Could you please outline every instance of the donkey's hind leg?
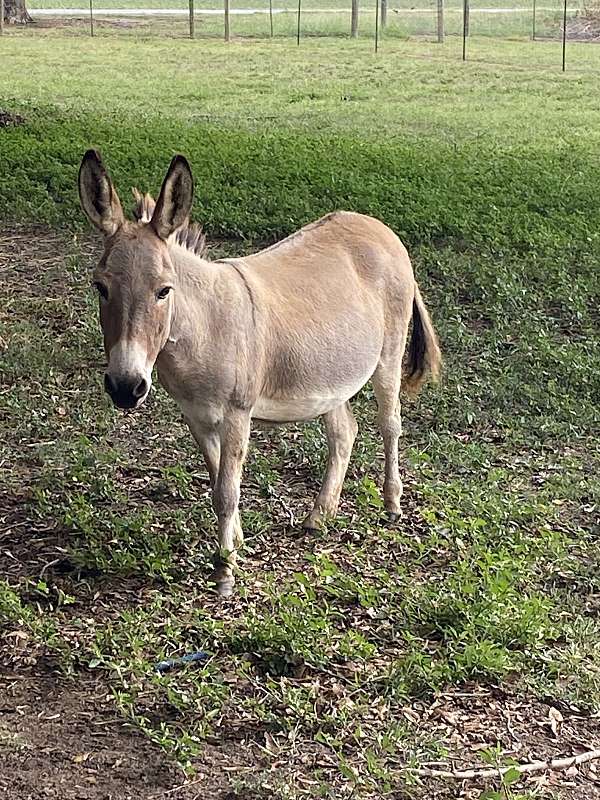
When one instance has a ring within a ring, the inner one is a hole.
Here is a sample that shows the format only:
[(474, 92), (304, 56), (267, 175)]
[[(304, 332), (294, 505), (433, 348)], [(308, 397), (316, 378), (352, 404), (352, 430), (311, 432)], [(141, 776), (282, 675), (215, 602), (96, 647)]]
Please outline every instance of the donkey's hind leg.
[(401, 367), (406, 339), (404, 335), (395, 347), (387, 347), (372, 378), (372, 382), (378, 405), (378, 425), (383, 439), (385, 459), (384, 498), (385, 508), (391, 521), (396, 521), (401, 514), (400, 500), (403, 492), (403, 485), (400, 477), (398, 457), (398, 441), (402, 432), (400, 395), (401, 379)]
[(337, 512), (340, 496), (358, 427), (349, 404), (346, 402), (324, 415), (324, 419), (329, 451), (328, 460), (322, 486), (315, 502), (314, 508), (303, 523), (303, 528), (307, 530), (315, 530), (320, 528), (327, 517), (334, 517)]

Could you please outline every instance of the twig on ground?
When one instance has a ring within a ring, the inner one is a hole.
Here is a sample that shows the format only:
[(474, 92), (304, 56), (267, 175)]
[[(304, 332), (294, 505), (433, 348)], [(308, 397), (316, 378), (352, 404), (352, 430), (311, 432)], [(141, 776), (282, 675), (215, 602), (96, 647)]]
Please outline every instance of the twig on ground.
[(532, 762), (520, 765), (516, 764), (498, 768), (485, 768), (479, 769), (475, 768), (464, 770), (442, 770), (426, 768), (413, 768), (409, 770), (420, 777), (433, 777), (462, 779), (485, 778), (496, 777), (514, 769), (523, 774), (528, 774), (550, 770), (554, 771), (567, 769), (590, 761), (600, 759), (600, 749), (594, 749), (572, 756), (549, 760)]
[(166, 797), (175, 793), (183, 789), (186, 789), (190, 787), (198, 784), (205, 780), (206, 776), (204, 775), (196, 780), (184, 783), (167, 790), (162, 791), (157, 794), (151, 795), (147, 800), (158, 800), (161, 798)]

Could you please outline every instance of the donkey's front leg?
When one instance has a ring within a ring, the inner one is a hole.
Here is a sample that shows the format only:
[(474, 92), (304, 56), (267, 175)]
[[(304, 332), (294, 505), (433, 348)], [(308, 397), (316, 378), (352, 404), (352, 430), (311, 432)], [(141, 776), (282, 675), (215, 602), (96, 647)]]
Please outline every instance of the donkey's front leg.
[(215, 557), (215, 569), (211, 579), (216, 583), (218, 593), (222, 596), (229, 596), (233, 593), (234, 579), (232, 568), (235, 564), (238, 544), (241, 537), (241, 527), (239, 523), (239, 514), (240, 484), (243, 465), (246, 455), (250, 431), (250, 415), (246, 412), (236, 410), (225, 417), (219, 429), (220, 447), (220, 463), (213, 493), (213, 502), (218, 521), (219, 549)]
[[(202, 420), (198, 420), (191, 416), (187, 415), (184, 417), (203, 455), (209, 475), (211, 491), (214, 491), (218, 475), (220, 462), (220, 453), (221, 447), (219, 434), (216, 428), (211, 426), (207, 426)], [(243, 534), (238, 511), (235, 522), (235, 545), (237, 549), (243, 545)]]

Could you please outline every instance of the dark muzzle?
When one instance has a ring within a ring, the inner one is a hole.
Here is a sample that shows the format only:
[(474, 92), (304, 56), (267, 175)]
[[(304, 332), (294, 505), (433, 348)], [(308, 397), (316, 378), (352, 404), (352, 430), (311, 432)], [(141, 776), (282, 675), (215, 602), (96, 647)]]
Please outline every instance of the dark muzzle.
[(104, 379), (105, 390), (111, 398), (115, 406), (122, 409), (130, 409), (135, 408), (148, 392), (148, 385), (146, 380), (137, 376), (127, 376), (116, 378), (106, 373)]

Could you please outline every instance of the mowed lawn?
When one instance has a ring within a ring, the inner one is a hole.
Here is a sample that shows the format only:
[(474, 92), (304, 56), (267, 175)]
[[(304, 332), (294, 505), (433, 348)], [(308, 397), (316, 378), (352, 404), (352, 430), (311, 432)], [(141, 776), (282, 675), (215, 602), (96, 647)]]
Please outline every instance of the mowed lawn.
[[(391, 40), (375, 59), (369, 41), (312, 40), (298, 49), (289, 42), (219, 42), (103, 35), (93, 42), (78, 32), (44, 28), (10, 33), (2, 42), (0, 156), (0, 632), (2, 647), (0, 745), (6, 796), (20, 800), (45, 787), (61, 798), (212, 796), (224, 800), (315, 798), (596, 798), (594, 765), (563, 771), (458, 780), (419, 775), (423, 768), (497, 767), (571, 755), (600, 746), (599, 503), (600, 433), (600, 107), (597, 101), (600, 49), (573, 44), (566, 76), (555, 43), (470, 41), (471, 62), (460, 63), (460, 45)], [(382, 517), (382, 450), (369, 386), (353, 403), (361, 424), (338, 519), (316, 536), (301, 535), (298, 523), (315, 497), (326, 455), (319, 423), (254, 434), (243, 484), (242, 514), (246, 535), (235, 599), (218, 602), (207, 582), (216, 535), (205, 469), (175, 406), (159, 387), (139, 414), (113, 411), (102, 391), (103, 356), (89, 271), (99, 248), (78, 211), (75, 183), (80, 157), (89, 146), (100, 147), (125, 203), (132, 185), (156, 192), (173, 152), (185, 152), (197, 177), (195, 218), (204, 222), (212, 255), (250, 252), (339, 206), (379, 216), (403, 236), (446, 355), (443, 383), (404, 405), (405, 518), (391, 527)], [(201, 650), (211, 659), (158, 676), (153, 666), (162, 659)]]

